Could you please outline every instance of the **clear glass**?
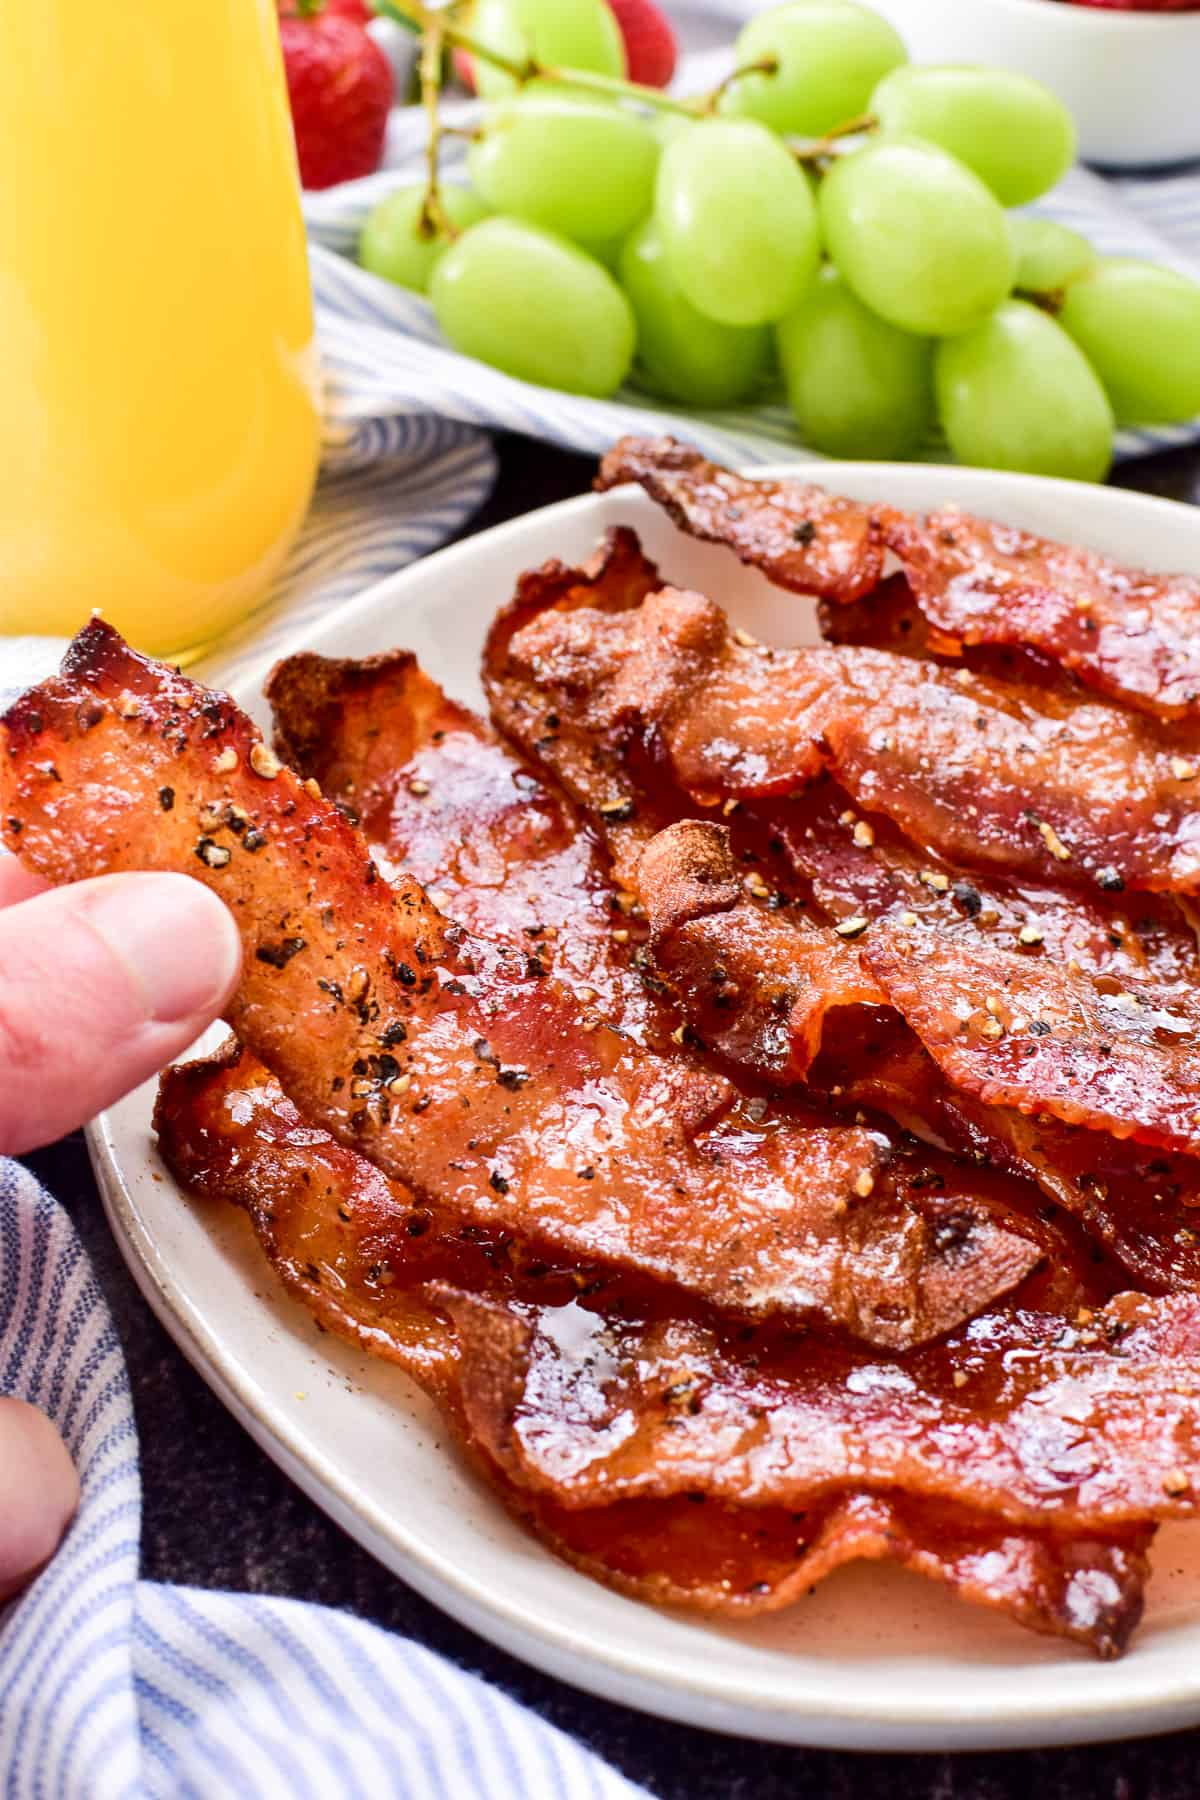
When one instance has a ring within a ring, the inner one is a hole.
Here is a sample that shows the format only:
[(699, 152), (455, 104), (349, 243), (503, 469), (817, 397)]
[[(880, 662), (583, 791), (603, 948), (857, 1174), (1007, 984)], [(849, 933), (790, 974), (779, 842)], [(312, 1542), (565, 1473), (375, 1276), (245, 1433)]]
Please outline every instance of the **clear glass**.
[(209, 644), (258, 604), (286, 554), (309, 501), (318, 456), (319, 414), (311, 300), (293, 143), (272, 0), (7, 0), (0, 14), (0, 633), (70, 633), (97, 607), (141, 649), (178, 655)]

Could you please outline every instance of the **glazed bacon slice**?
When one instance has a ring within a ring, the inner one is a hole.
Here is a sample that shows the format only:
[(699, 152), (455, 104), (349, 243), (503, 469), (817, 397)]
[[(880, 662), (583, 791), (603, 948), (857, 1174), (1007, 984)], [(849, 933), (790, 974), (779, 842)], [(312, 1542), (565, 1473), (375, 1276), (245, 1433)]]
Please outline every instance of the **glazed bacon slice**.
[(4, 718), (4, 835), (29, 865), (56, 882), (130, 868), (194, 872), (229, 904), (244, 936), (244, 975), (225, 1013), (238, 1038), (273, 1071), (303, 1116), (468, 1224), (518, 1232), (557, 1251), (637, 1269), (742, 1314), (824, 1315), (892, 1348), (943, 1333), (1021, 1280), (1038, 1254), (1029, 1240), (988, 1224), (972, 1234), (970, 1256), (951, 1255), (927, 1209), (888, 1178), (889, 1142), (880, 1132), (805, 1117), (765, 1132), (729, 1081), (684, 1063), (648, 1055), (597, 1021), (593, 1029), (538, 958), (474, 940), (436, 911), (415, 881), (382, 882), (361, 836), (337, 807), (282, 766), (230, 701), (132, 653), (112, 629), (95, 620), (69, 649), (61, 675), (21, 698)]
[(1196, 934), (1173, 897), (1146, 893), (1109, 895), (1095, 889), (1062, 888), (1037, 877), (1010, 882), (997, 872), (966, 871), (908, 843), (891, 822), (877, 813), (860, 813), (836, 784), (824, 780), (794, 800), (764, 809), (773, 852), (766, 874), (770, 883), (800, 879), (823, 914), (836, 923), (858, 915), (872, 922), (922, 923), (948, 944), (983, 936), (991, 943), (1102, 974), (1155, 980), (1165, 996), (1175, 989), (1193, 993), (1200, 978)]
[[(778, 1609), (849, 1560), (886, 1558), (949, 1585), (965, 1598), (999, 1608), (1033, 1629), (1075, 1639), (1102, 1656), (1119, 1652), (1140, 1614), (1149, 1528), (1084, 1538), (1022, 1529), (956, 1506), (911, 1501), (901, 1494), (843, 1493), (807, 1508), (802, 1521), (786, 1509), (705, 1503), (702, 1489), (683, 1498), (626, 1502), (582, 1510), (521, 1490), (470, 1435), (459, 1388), (459, 1337), (430, 1283), (451, 1283), (504, 1305), (564, 1306), (582, 1291), (591, 1305), (636, 1299), (628, 1282), (585, 1267), (553, 1268), (533, 1258), (518, 1239), (460, 1229), (301, 1117), (266, 1069), (233, 1043), (215, 1057), (167, 1071), (161, 1079), (155, 1122), (163, 1159), (180, 1184), (205, 1200), (244, 1209), (268, 1260), (288, 1289), (324, 1327), (399, 1366), (435, 1397), (463, 1446), (514, 1513), (577, 1567), (640, 1598), (735, 1618)], [(496, 1378), (507, 1389), (512, 1373), (501, 1365)], [(1069, 1299), (1088, 1295), (1086, 1278)]]
[(798, 1601), (837, 1568), (854, 1561), (886, 1561), (946, 1585), (960, 1598), (998, 1610), (1028, 1629), (1078, 1643), (1103, 1660), (1121, 1655), (1142, 1613), (1152, 1527), (1132, 1527), (1103, 1536), (1022, 1530), (953, 1506), (911, 1501), (899, 1494), (854, 1494), (806, 1507), (801, 1518), (788, 1508), (729, 1506), (694, 1488), (687, 1500), (628, 1501), (574, 1510), (510, 1487), (530, 1508), (532, 1524), (565, 1558), (584, 1571), (644, 1601), (687, 1606), (733, 1620), (773, 1612)]
[(599, 491), (637, 482), (683, 531), (696, 538), (730, 547), (743, 562), (760, 568), (778, 585), (827, 599), (853, 601), (878, 586), (884, 563), (884, 514), (806, 483), (743, 478), (706, 460), (698, 451), (669, 437), (649, 439), (629, 436), (619, 441), (603, 458), (595, 485)]
[[(1195, 1518), (1199, 1502), (1193, 1480), (1200, 1454), (1200, 1297), (1121, 1295), (1069, 1325), (1056, 1315), (1016, 1309), (987, 1315), (945, 1341), (882, 1363), (839, 1340), (757, 1338), (751, 1355), (699, 1321), (604, 1318), (576, 1303), (519, 1319), (480, 1296), (442, 1292), (459, 1333), (466, 1412), (476, 1436), (519, 1484), (575, 1507), (701, 1491), (717, 1501), (801, 1509), (846, 1485), (936, 1502), (949, 1501), (1025, 1528), (1102, 1534), (1169, 1518)], [(509, 1371), (508, 1391), (495, 1375)]]
[(1128, 569), (1094, 552), (1056, 542), (947, 507), (923, 519), (891, 514), (885, 524), (886, 543), (899, 557), (920, 608), (935, 631), (963, 645), (1007, 645), (1032, 649), (1076, 675), (1087, 686), (1161, 720), (1200, 717), (1200, 579)]
[(524, 672), (509, 652), (513, 640), (545, 613), (630, 614), (662, 586), (658, 570), (643, 554), (635, 532), (623, 526), (609, 531), (592, 559), (580, 569), (554, 560), (521, 575), (512, 599), (498, 611), (485, 641), (481, 675), (493, 723), (504, 735), (572, 797), (604, 839), (614, 880), (628, 888), (641, 851), (652, 836), (676, 816), (671, 803), (658, 809), (645, 786), (628, 768), (621, 749), (591, 734), (571, 709), (559, 710), (542, 693), (537, 674)]
[(989, 944), (981, 937), (959, 943), (952, 959), (933, 933), (884, 929), (863, 938), (862, 958), (888, 998), (915, 1031), (952, 1083), (988, 1103), (1058, 1118), (1064, 1122), (1194, 1156), (1200, 1151), (1200, 1010), (1194, 997), (1176, 994), (1165, 1004), (1157, 985), (1100, 976)]
[(885, 995), (853, 945), (800, 916), (785, 921), (748, 899), (742, 873), (730, 849), (728, 829), (705, 821), (682, 820), (657, 835), (642, 853), (635, 885), (650, 927), (649, 951), (657, 972), (668, 981), (689, 1025), (705, 1044), (735, 1063), (780, 1084), (802, 1083), (820, 1049), (827, 1013), (836, 1008), (887, 1004)]
[(783, 652), (743, 643), (711, 600), (666, 588), (627, 613), (545, 609), (507, 639), (500, 669), (491, 650), (492, 688), (514, 682), (518, 691), (536, 687), (544, 709), (570, 716), (574, 728), (627, 762), (636, 748), (654, 747), (674, 779), (698, 802), (786, 797), (830, 771), (859, 807), (889, 816), (909, 839), (960, 865), (1005, 871), (1010, 879), (1053, 878), (1118, 891), (1124, 887), (1192, 893), (1200, 889), (1200, 817), (1191, 804), (1190, 771), (1169, 728), (1097, 701), (1077, 705), (1070, 697), (862, 648), (825, 646)]
[(351, 809), (380, 864), (418, 880), (446, 915), (472, 933), (533, 951), (555, 979), (582, 1005), (639, 1042), (665, 1049), (676, 1020), (661, 1017), (632, 959), (645, 932), (640, 920), (621, 914), (600, 844), (569, 799), (534, 766), (515, 755), (475, 713), (447, 697), (407, 651), (356, 661), (301, 654), (276, 666), (266, 687), (274, 713), (276, 749), (302, 776), (316, 780), (328, 798)]
[(864, 646), (927, 661), (939, 661), (1026, 686), (1054, 688), (1085, 698), (1086, 691), (1071, 673), (1042, 653), (1025, 646), (992, 645), (970, 646), (938, 632), (922, 611), (903, 572), (898, 571), (886, 577), (874, 592), (855, 602), (821, 601), (817, 610), (820, 634), (828, 643)]
[[(1166, 720), (1200, 716), (1200, 581), (1193, 576), (1156, 574), (1122, 567), (1107, 557), (947, 508), (921, 518), (893, 508), (870, 508), (832, 499), (805, 483), (739, 477), (706, 461), (697, 451), (668, 439), (623, 439), (602, 461), (598, 488), (636, 480), (683, 531), (726, 546), (782, 588), (830, 601), (874, 604), (887, 550), (898, 557), (919, 606), (945, 653), (973, 646), (1000, 646), (1028, 652), (1125, 705)], [(898, 595), (885, 587), (877, 598), (890, 612)]]
[[(947, 1015), (969, 993), (976, 1030), (995, 1030), (986, 999), (1003, 990), (1003, 953), (985, 948), (983, 969), (970, 937), (952, 950), (926, 933), (919, 967), (903, 992), (876, 978), (871, 950), (879, 928), (865, 926), (846, 942), (789, 906), (764, 905), (747, 893), (724, 826), (684, 821), (656, 836), (644, 853), (637, 883), (651, 926), (649, 952), (697, 1038), (737, 1066), (784, 1085), (804, 1081), (848, 1106), (870, 1106), (915, 1135), (1032, 1181), (1100, 1238), (1135, 1279), (1155, 1292), (1200, 1287), (1200, 1162), (1188, 1156), (1158, 1156), (1121, 1137), (1055, 1119), (1045, 1070), (1021, 1090), (1031, 1117), (994, 1099), (984, 1074), (959, 1046), (932, 1058), (900, 1019), (911, 1002), (923, 1017)], [(1059, 1048), (1054, 1071), (1070, 1095), (1068, 1111), (1093, 1107), (1084, 1064), (1073, 1057), (1069, 1041)], [(1070, 980), (1053, 959), (1027, 963), (1017, 956), (1017, 971)], [(1000, 1203), (1020, 1212), (1023, 1198), (1014, 1189)], [(883, 934), (883, 956), (893, 952), (895, 935)], [(1147, 1103), (1141, 1093), (1132, 1102), (1135, 1111)]]

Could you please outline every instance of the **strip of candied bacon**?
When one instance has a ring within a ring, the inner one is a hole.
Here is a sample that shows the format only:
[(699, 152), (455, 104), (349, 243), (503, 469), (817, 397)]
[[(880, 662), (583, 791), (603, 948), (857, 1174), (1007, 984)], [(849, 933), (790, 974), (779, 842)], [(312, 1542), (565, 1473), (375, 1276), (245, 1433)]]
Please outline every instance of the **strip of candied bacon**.
[[(1021, 1069), (1013, 1094), (995, 1094), (985, 1069), (972, 1065), (970, 1044), (996, 1042), (1005, 979), (1049, 983), (1061, 1012), (1063, 996), (1097, 980), (1121, 995), (1132, 990), (1117, 978), (1075, 975), (1054, 959), (1004, 951), (972, 933), (955, 940), (953, 950), (928, 928), (917, 937), (922, 950), (906, 984), (876, 977), (875, 945), (887, 966), (898, 933), (870, 924), (866, 914), (848, 920), (854, 937), (846, 942), (787, 906), (763, 905), (748, 893), (730, 847), (728, 828), (691, 820), (656, 836), (645, 852), (637, 882), (650, 922), (649, 953), (683, 1009), (690, 1031), (733, 1063), (785, 1084), (804, 1081), (850, 1105), (870, 1105), (917, 1135), (1029, 1178), (1095, 1232), (1135, 1277), (1153, 1289), (1200, 1288), (1200, 1235), (1192, 1228), (1200, 1202), (1200, 1161), (1189, 1155), (1156, 1155), (1129, 1141), (1129, 1119), (1147, 1115), (1171, 1068), (1165, 1047), (1129, 1039), (1127, 1007), (1111, 1001), (1125, 1040), (1111, 1043), (1104, 1076), (1110, 1085), (1124, 1078), (1126, 1105), (1118, 1134), (1081, 1125), (1104, 1125), (1089, 1063), (1072, 1048), (1080, 1015), (1068, 1008), (1065, 1027), (1037, 1070)], [(949, 1049), (922, 1048), (897, 1021), (875, 1015), (885, 1003), (926, 1037), (922, 1022), (949, 1014), (955, 1027)], [(1160, 1074), (1158, 1087), (1140, 1076), (1139, 1056)], [(1153, 995), (1158, 1018), (1164, 996), (1142, 983), (1138, 992)]]
[[(1008, 647), (1029, 653), (1078, 677), (1085, 685), (1163, 720), (1200, 716), (1200, 580), (1190, 575), (1162, 575), (1122, 567), (1109, 558), (946, 507), (923, 518), (895, 508), (869, 508), (825, 494), (802, 481), (744, 478), (710, 463), (691, 447), (664, 439), (624, 439), (604, 458), (596, 485), (602, 489), (635, 480), (688, 534), (727, 546), (783, 588), (833, 601), (874, 603), (887, 549), (899, 558), (918, 604), (946, 651), (973, 646)], [(878, 601), (890, 611), (897, 594), (884, 588)]]
[(715, 1500), (801, 1509), (845, 1485), (962, 1505), (1017, 1525), (1087, 1533), (1197, 1516), (1200, 1501), (1200, 1296), (1118, 1296), (1099, 1309), (1084, 1308), (1075, 1322), (1017, 1308), (985, 1316), (952, 1337), (899, 1358), (871, 1361), (844, 1342), (759, 1334), (730, 1343), (698, 1321), (603, 1318), (576, 1302), (518, 1317), (481, 1296), (441, 1291), (460, 1334), (465, 1410), (480, 1440), (519, 1483), (573, 1507), (702, 1491)]
[(991, 944), (981, 936), (959, 942), (952, 960), (934, 933), (883, 928), (863, 938), (862, 957), (890, 1001), (912, 1027), (951, 1081), (984, 1101), (1031, 1113), (1047, 1113), (1065, 1122), (1194, 1156), (1200, 1151), (1200, 1008), (1194, 996), (1177, 992), (1165, 1000), (1157, 984), (1096, 974)]
[(826, 780), (797, 798), (764, 809), (772, 853), (767, 879), (779, 881), (781, 869), (800, 877), (823, 913), (836, 923), (860, 914), (873, 922), (922, 923), (948, 944), (982, 935), (991, 942), (1100, 973), (1155, 980), (1165, 994), (1175, 990), (1194, 991), (1200, 979), (1196, 934), (1174, 897), (1143, 892), (1111, 895), (1095, 889), (1066, 888), (1038, 876), (1009, 881), (998, 870), (967, 871), (907, 842), (888, 818), (849, 807), (845, 792)]
[(598, 1021), (593, 1029), (537, 957), (491, 947), (444, 920), (411, 878), (391, 887), (379, 878), (362, 837), (336, 806), (281, 765), (232, 702), (134, 654), (104, 623), (93, 620), (69, 650), (60, 676), (23, 696), (4, 717), (4, 837), (29, 865), (56, 882), (128, 868), (193, 872), (228, 902), (242, 932), (245, 966), (225, 1016), (239, 1037), (275, 1074), (303, 1114), (413, 1188), (475, 1225), (518, 1230), (566, 1252), (638, 1268), (744, 1314), (826, 1315), (874, 1341), (898, 1346), (942, 1333), (1018, 1282), (1037, 1255), (1029, 1240), (992, 1225), (973, 1234), (971, 1257), (948, 1263), (934, 1221), (886, 1175), (890, 1146), (882, 1133), (805, 1117), (765, 1132), (726, 1079), (643, 1052)]
[(819, 1051), (827, 1013), (837, 1007), (886, 1004), (885, 996), (852, 944), (801, 917), (785, 921), (748, 899), (741, 870), (730, 849), (728, 828), (704, 821), (682, 820), (652, 838), (642, 855), (635, 882), (650, 928), (649, 951), (657, 972), (669, 982), (691, 1029), (718, 1054), (775, 1082), (801, 1083)]
[(576, 729), (627, 761), (636, 746), (657, 745), (673, 776), (696, 800), (781, 797), (802, 788), (828, 769), (861, 807), (889, 815), (908, 837), (960, 864), (1081, 883), (1190, 893), (1200, 889), (1200, 816), (1192, 807), (1188, 772), (1172, 730), (1099, 701), (1076, 704), (1071, 697), (863, 648), (824, 646), (785, 652), (745, 643), (710, 600), (667, 588), (625, 614), (544, 609), (509, 638), (491, 686), (536, 687), (544, 707), (572, 717)]
[(814, 1089), (838, 1095), (840, 1103), (882, 1113), (919, 1138), (946, 1146), (984, 1166), (1025, 1177), (1088, 1231), (1097, 1257), (1102, 1245), (1125, 1272), (1123, 1280), (1155, 1293), (1200, 1289), (1200, 1163), (1195, 1158), (1152, 1150), (1133, 1141), (1065, 1124), (1049, 1115), (1027, 1116), (1013, 1109), (989, 1104), (951, 1085), (899, 1015), (890, 1010), (828, 1014), (820, 1053), (808, 1077)]
[(638, 483), (669, 515), (679, 528), (695, 538), (729, 546), (743, 562), (762, 568), (779, 585), (824, 598), (851, 601), (876, 588), (884, 562), (883, 512), (830, 494), (818, 486), (802, 482), (743, 478), (708, 461), (696, 450), (669, 437), (653, 439), (625, 437), (604, 456), (595, 484), (601, 492), (628, 483)]
[(1162, 720), (1200, 717), (1200, 581), (1189, 575), (1164, 575), (1123, 567), (1107, 557), (947, 507), (923, 519), (901, 514), (890, 515), (883, 526), (888, 546), (899, 557), (922, 612), (936, 631), (964, 645), (1003, 645), (1030, 648), (1075, 674), (1083, 684)]
[(531, 950), (582, 1006), (639, 1041), (662, 1047), (677, 1021), (661, 1017), (632, 959), (645, 930), (640, 919), (622, 915), (600, 843), (570, 800), (533, 765), (517, 756), (476, 713), (450, 699), (406, 651), (356, 661), (331, 659), (308, 653), (292, 656), (273, 670), (266, 690), (274, 712), (276, 747), (302, 776), (315, 779), (329, 798), (352, 809), (378, 861), (419, 881), (446, 915), (471, 932)]
[(520, 575), (513, 597), (500, 608), (486, 636), (481, 672), (491, 716), (499, 731), (553, 777), (582, 808), (605, 840), (615, 881), (628, 886), (642, 850), (651, 837), (676, 816), (670, 804), (661, 811), (648, 792), (643, 770), (631, 772), (622, 749), (590, 733), (571, 708), (559, 710), (541, 691), (536, 674), (524, 672), (510, 652), (512, 641), (545, 612), (622, 614), (636, 611), (661, 585), (656, 568), (644, 558), (636, 534), (624, 526), (609, 531), (592, 560), (577, 569), (553, 560)]
[[(1011, 1527), (952, 1506), (910, 1501), (901, 1494), (855, 1494), (806, 1507), (801, 1517), (788, 1508), (738, 1508), (711, 1499), (698, 1487), (683, 1501), (629, 1501), (579, 1510), (554, 1505), (541, 1495), (539, 1519), (561, 1534), (556, 1546), (574, 1564), (626, 1591), (661, 1604), (681, 1604), (735, 1619), (779, 1610), (803, 1598), (820, 1581), (850, 1561), (886, 1561), (948, 1586), (959, 1598), (998, 1610), (1030, 1630), (1077, 1642), (1104, 1660), (1121, 1656), (1140, 1618), (1153, 1528), (1132, 1527), (1116, 1534), (1066, 1535)], [(587, 1555), (593, 1544), (601, 1561), (594, 1566)]]
[(433, 1394), (457, 1435), (509, 1508), (575, 1566), (638, 1597), (736, 1618), (779, 1609), (846, 1561), (885, 1558), (945, 1583), (965, 1598), (999, 1608), (1032, 1629), (1076, 1639), (1103, 1656), (1119, 1653), (1138, 1619), (1146, 1571), (1147, 1529), (1084, 1539), (1022, 1529), (952, 1506), (910, 1502), (904, 1495), (840, 1494), (804, 1512), (704, 1502), (703, 1493), (580, 1510), (519, 1489), (470, 1436), (457, 1383), (459, 1344), (447, 1313), (429, 1296), (430, 1281), (447, 1281), (504, 1302), (563, 1304), (583, 1291), (592, 1305), (633, 1302), (637, 1297), (628, 1280), (584, 1267), (555, 1268), (535, 1260), (518, 1239), (462, 1228), (300, 1117), (268, 1071), (233, 1043), (215, 1057), (164, 1072), (155, 1113), (161, 1154), (177, 1181), (199, 1197), (244, 1208), (268, 1260), (287, 1288), (323, 1326), (399, 1366)]
[(902, 570), (887, 576), (873, 592), (854, 602), (822, 601), (817, 608), (820, 634), (829, 643), (865, 646), (923, 660), (942, 661), (1000, 679), (1018, 682), (1028, 686), (1057, 688), (1082, 697), (1085, 691), (1070, 671), (1038, 651), (1023, 645), (997, 645), (971, 646), (938, 632), (922, 611)]

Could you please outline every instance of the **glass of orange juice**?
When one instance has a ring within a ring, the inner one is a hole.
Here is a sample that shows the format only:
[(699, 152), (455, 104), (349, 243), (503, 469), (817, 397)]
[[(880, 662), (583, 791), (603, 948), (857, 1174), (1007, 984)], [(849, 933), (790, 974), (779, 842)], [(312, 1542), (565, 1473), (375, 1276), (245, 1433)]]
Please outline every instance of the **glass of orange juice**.
[(278, 569), (307, 507), (316, 470), (319, 426), (312, 311), (292, 135), (272, 0), (21, 0), (0, 10), (0, 633), (73, 633), (97, 607), (140, 648), (155, 653), (194, 654), (254, 608)]

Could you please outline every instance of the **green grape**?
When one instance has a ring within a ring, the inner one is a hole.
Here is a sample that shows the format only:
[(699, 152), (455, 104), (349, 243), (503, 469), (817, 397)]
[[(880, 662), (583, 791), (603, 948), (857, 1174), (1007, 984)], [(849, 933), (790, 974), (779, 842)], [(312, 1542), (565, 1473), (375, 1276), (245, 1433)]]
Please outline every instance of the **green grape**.
[(431, 297), (440, 329), (456, 349), (521, 379), (566, 391), (602, 397), (610, 394), (624, 381), (636, 347), (634, 318), (626, 297), (605, 269), (570, 242), (522, 221), (490, 217), (465, 232), (437, 263), (431, 283)]
[(949, 444), (960, 461), (973, 465), (1089, 480), (1102, 480), (1111, 465), (1114, 419), (1104, 390), (1084, 355), (1055, 321), (1039, 308), (1022, 300), (1008, 300), (984, 323), (939, 345), (935, 355), (935, 387), (939, 413)]
[(597, 241), (621, 236), (650, 211), (660, 146), (653, 132), (635, 115), (612, 106), (564, 103), (558, 99), (520, 98), (490, 107), (481, 136), (470, 146), (468, 169), (478, 190), (496, 211), (525, 219), (566, 236)]
[(1052, 220), (1017, 213), (1009, 218), (1009, 228), (1017, 263), (1014, 279), (1015, 291), (1030, 294), (1051, 294), (1062, 290), (1096, 265), (1097, 255), (1092, 245), (1082, 235)]
[(928, 339), (915, 337), (885, 322), (863, 305), (834, 267), (827, 264), (808, 293), (776, 327), (779, 356), (789, 399), (805, 444), (834, 457), (895, 459), (911, 456), (920, 448), (933, 419), (932, 346)]
[[(623, 39), (607, 0), (477, 0), (462, 22), (468, 34), (477, 42), (520, 64), (532, 57), (549, 68), (569, 67), (620, 78), (626, 73)], [(478, 57), (474, 61), (475, 84), (482, 98), (491, 99), (514, 93), (515, 80)]]
[(660, 159), (654, 213), (671, 270), (683, 293), (699, 311), (725, 324), (747, 326), (773, 322), (794, 305), (815, 274), (819, 253), (816, 214), (809, 186), (793, 157), (768, 129), (750, 120), (713, 120), (699, 123), (671, 140)]
[[(423, 236), (418, 231), (426, 185), (422, 182), (400, 186), (375, 205), (365, 221), (359, 240), (359, 261), (363, 267), (406, 289), (426, 293), (434, 267), (451, 242), (443, 235)], [(489, 215), (489, 208), (471, 188), (446, 184), (440, 188), (441, 205), (452, 226), (461, 232)]]
[(1074, 161), (1076, 136), (1072, 117), (1058, 97), (1039, 82), (1023, 75), (974, 66), (907, 66), (888, 73), (871, 96), (870, 110), (889, 134), (907, 134), (938, 145), (975, 172), (1005, 207), (1026, 204), (1054, 186)]
[(1005, 212), (979, 178), (940, 148), (917, 139), (882, 137), (838, 159), (823, 180), (820, 199), (821, 227), (828, 252), (861, 301), (889, 322), (917, 335), (941, 336), (967, 329), (987, 316), (1010, 291), (1014, 259)]
[(907, 61), (904, 43), (888, 23), (876, 13), (849, 0), (794, 0), (754, 18), (739, 34), (735, 52), (737, 67), (772, 57), (778, 64), (776, 71), (745, 76), (730, 86), (721, 97), (718, 108), (726, 115), (756, 118), (779, 133), (818, 136), (865, 112), (873, 90), (886, 72)]
[(655, 221), (649, 219), (625, 241), (619, 264), (620, 280), (633, 309), (639, 337), (634, 379), (647, 392), (693, 406), (721, 407), (734, 404), (750, 392), (765, 371), (770, 357), (770, 336), (766, 326), (740, 327), (722, 324), (701, 314), (682, 293), (670, 270)]
[(1186, 421), (1200, 414), (1200, 285), (1164, 267), (1129, 259), (1102, 259), (1092, 271), (1069, 287), (1058, 319), (1094, 366), (1121, 423), (1145, 425)]

